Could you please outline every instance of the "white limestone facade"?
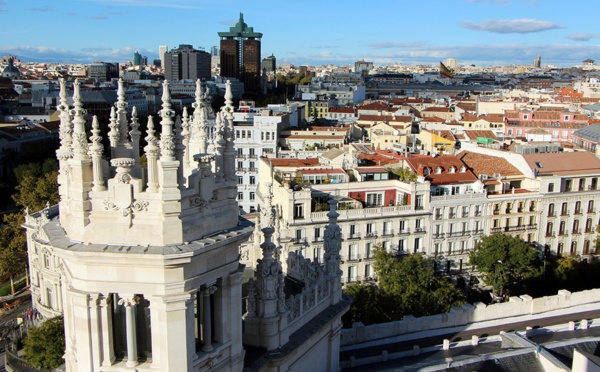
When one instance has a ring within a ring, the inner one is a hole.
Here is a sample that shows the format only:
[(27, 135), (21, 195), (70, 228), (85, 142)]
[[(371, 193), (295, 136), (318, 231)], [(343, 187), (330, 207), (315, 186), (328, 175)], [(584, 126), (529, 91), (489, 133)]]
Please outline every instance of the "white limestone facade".
[[(60, 165), (59, 182), (60, 204), (26, 216), (26, 223), (33, 306), (45, 316), (64, 315), (66, 344), (66, 371), (100, 371), (145, 370), (166, 371), (243, 370), (241, 286), (243, 266), (239, 264), (239, 245), (252, 234), (253, 226), (239, 217), (236, 196), (235, 158), (231, 94), (226, 93), (226, 106), (215, 116), (205, 101), (198, 81), (193, 120), (185, 109), (181, 119), (176, 118), (171, 106), (168, 83), (163, 84), (160, 136), (154, 125), (153, 117), (149, 119), (143, 165), (139, 149), (140, 133), (136, 116), (128, 117), (123, 83), (119, 82), (118, 101), (111, 113), (108, 136), (110, 143), (109, 161), (104, 160), (100, 123), (94, 117), (91, 138), (86, 138), (84, 113), (77, 80), (74, 85), (74, 109), (68, 108), (65, 84), (61, 81), (60, 125), (61, 145), (57, 153)], [(210, 139), (207, 121), (215, 117), (214, 137)]]

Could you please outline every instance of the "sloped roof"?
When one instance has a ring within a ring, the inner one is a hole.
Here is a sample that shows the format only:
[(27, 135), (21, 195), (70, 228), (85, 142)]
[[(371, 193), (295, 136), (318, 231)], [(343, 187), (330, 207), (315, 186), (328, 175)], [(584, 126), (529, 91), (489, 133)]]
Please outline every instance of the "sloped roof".
[(548, 174), (564, 175), (571, 174), (600, 174), (600, 159), (593, 154), (588, 152), (560, 152), (558, 153), (540, 153), (523, 155), (523, 158), (531, 169), (536, 169), (539, 175)]
[[(424, 169), (429, 168), (429, 174), (424, 178), (427, 180), (433, 185), (437, 185), (461, 183), (469, 183), (477, 181), (477, 178), (473, 172), (467, 168), (465, 164), (456, 156), (452, 155), (436, 156), (437, 157), (425, 156), (412, 156), (406, 159), (406, 161), (411, 169), (413, 171), (420, 175), (424, 175)], [(464, 172), (459, 171), (462, 166), (466, 168)], [(436, 169), (440, 169), (441, 173), (436, 173)], [(454, 172), (449, 171), (454, 167)]]
[(478, 176), (481, 174), (492, 176), (494, 174), (500, 174), (503, 176), (521, 176), (522, 174), (518, 169), (508, 162), (505, 158), (484, 154), (466, 151), (464, 151), (458, 154), (458, 156), (467, 166), (471, 170)]

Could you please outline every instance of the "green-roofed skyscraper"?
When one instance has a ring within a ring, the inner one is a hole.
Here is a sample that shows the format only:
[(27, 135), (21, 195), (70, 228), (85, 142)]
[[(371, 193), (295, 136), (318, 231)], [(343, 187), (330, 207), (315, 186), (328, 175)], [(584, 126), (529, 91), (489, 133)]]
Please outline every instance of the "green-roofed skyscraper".
[(244, 21), (242, 12), (240, 16), (238, 23), (227, 32), (219, 32), (218, 34), (221, 39), (220, 49), (221, 76), (228, 78), (236, 78), (243, 82), (246, 90), (252, 92), (259, 91), (260, 87), (261, 51), (261, 43), (262, 33), (254, 32), (253, 27), (249, 27)]

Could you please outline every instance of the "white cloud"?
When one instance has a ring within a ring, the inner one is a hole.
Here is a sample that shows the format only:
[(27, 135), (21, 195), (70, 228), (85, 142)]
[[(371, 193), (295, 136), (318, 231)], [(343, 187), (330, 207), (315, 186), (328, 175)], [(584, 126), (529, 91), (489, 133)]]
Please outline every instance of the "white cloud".
[(425, 44), (422, 42), (404, 42), (400, 43), (396, 42), (377, 42), (373, 43), (366, 44), (366, 47), (367, 46), (374, 49), (389, 49), (396, 48), (400, 49), (405, 48), (410, 48), (421, 47)]
[(139, 51), (143, 55), (148, 55), (150, 59), (157, 55), (155, 51), (139, 47), (129, 46), (118, 48), (102, 47), (90, 48), (86, 48), (79, 50), (72, 50), (65, 48), (46, 46), (29, 47), (15, 46), (0, 46), (0, 50), (3, 50), (10, 54), (15, 55), (20, 59), (24, 61), (33, 61), (75, 63), (90, 63), (99, 60), (110, 62), (121, 62), (131, 60), (135, 51)]
[(524, 19), (504, 20), (488, 20), (478, 23), (470, 22), (466, 21), (461, 24), (462, 27), (469, 29), (503, 34), (512, 33), (529, 33), (545, 31), (555, 29), (565, 28), (566, 27), (553, 22), (534, 19), (530, 19), (522, 18)]
[(172, 0), (168, 1), (152, 0), (80, 0), (82, 1), (99, 3), (116, 6), (148, 7), (161, 7), (165, 8), (186, 9), (200, 9), (201, 7), (197, 6), (197, 2), (192, 0)]
[(592, 39), (600, 38), (600, 34), (594, 33), (575, 33), (565, 36), (569, 39), (576, 41), (588, 41)]

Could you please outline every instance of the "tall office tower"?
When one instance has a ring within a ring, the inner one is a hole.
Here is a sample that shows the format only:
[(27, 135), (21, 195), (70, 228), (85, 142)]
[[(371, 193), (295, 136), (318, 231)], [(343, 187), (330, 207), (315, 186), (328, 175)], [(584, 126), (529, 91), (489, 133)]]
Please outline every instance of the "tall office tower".
[(458, 69), (458, 60), (454, 58), (446, 58), (443, 63), (448, 68), (455, 71)]
[(184, 44), (180, 44), (179, 47), (168, 52), (164, 56), (165, 63), (163, 67), (165, 79), (172, 81), (185, 79), (206, 81), (211, 79), (211, 59), (210, 54), (204, 51), (194, 49), (192, 45)]
[(272, 54), (272, 55), (267, 57), (262, 60), (262, 69), (266, 71), (267, 73), (276, 71), (276, 57)]
[(227, 32), (219, 32), (218, 34), (221, 39), (220, 45), (221, 53), (221, 76), (225, 77), (236, 78), (243, 82), (246, 91), (257, 91), (260, 89), (261, 51), (261, 43), (262, 33), (254, 32), (253, 27), (248, 27), (243, 18), (243, 14), (241, 12), (238, 23)]
[(89, 65), (88, 72), (88, 77), (98, 80), (100, 82), (110, 81), (113, 78), (119, 78), (119, 67), (118, 63), (95, 62)]
[(533, 64), (533, 67), (537, 68), (541, 68), (541, 56), (537, 56), (538, 57), (534, 60)]
[(211, 49), (211, 56), (219, 56), (219, 50), (217, 46), (212, 46)]
[(165, 45), (160, 45), (159, 48), (159, 58), (161, 62), (161, 66), (164, 70), (165, 62), (165, 54), (168, 50), (168, 47)]
[(141, 65), (142, 56), (141, 55), (137, 50), (136, 52), (134, 52), (133, 64), (134, 66), (138, 66)]

